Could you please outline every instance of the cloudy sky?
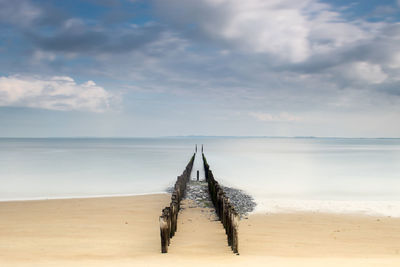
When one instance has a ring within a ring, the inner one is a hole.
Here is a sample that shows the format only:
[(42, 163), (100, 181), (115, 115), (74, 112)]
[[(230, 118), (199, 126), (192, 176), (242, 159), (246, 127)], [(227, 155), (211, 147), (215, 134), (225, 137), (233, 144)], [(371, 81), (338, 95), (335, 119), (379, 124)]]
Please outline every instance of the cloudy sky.
[(400, 0), (210, 0), (71, 0), (67, 1), (25, 0), (0, 0), (0, 136), (148, 136), (203, 135), (322, 136), (365, 137), (400, 137)]

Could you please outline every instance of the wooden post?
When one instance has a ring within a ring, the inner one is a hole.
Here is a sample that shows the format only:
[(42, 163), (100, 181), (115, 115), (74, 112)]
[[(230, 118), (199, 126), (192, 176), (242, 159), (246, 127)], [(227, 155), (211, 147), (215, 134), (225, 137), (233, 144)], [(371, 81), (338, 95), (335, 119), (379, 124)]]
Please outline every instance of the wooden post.
[(238, 249), (239, 244), (238, 237), (238, 233), (239, 219), (239, 215), (235, 212), (233, 216), (233, 220), (232, 235), (232, 249), (234, 253), (239, 254)]
[(168, 251), (168, 244), (169, 236), (168, 229), (168, 225), (166, 217), (163, 215), (164, 216), (160, 216), (159, 220), (160, 224), (160, 228), (161, 244), (161, 252), (163, 253), (167, 253)]
[(171, 239), (174, 235), (177, 229), (177, 219), (178, 211), (178, 206), (176, 198), (176, 195), (173, 195), (172, 198), (170, 206), (171, 216), (171, 226), (170, 237)]
[(168, 240), (167, 244), (169, 245), (170, 243), (171, 227), (172, 223), (171, 218), (172, 220), (171, 212), (171, 208), (169, 207), (165, 207), (163, 210), (163, 215), (166, 220), (167, 226), (167, 240)]

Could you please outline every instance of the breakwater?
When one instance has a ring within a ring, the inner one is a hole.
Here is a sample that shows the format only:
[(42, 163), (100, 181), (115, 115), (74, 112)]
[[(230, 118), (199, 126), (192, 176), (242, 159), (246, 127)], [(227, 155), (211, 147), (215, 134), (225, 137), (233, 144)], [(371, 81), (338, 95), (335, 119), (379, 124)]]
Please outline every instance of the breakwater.
[(161, 247), (161, 253), (167, 253), (170, 240), (174, 235), (177, 229), (177, 220), (180, 207), (180, 203), (186, 192), (187, 184), (190, 179), (191, 170), (192, 171), (195, 153), (191, 158), (185, 169), (181, 175), (177, 177), (177, 180), (174, 186), (174, 189), (172, 193), (171, 198), (170, 206), (166, 207), (162, 210), (162, 214), (159, 219), (160, 225)]
[(211, 199), (214, 206), (217, 214), (219, 218), (225, 229), (227, 235), (228, 245), (231, 246), (233, 252), (239, 254), (238, 247), (238, 231), (239, 215), (232, 204), (230, 202), (223, 189), (215, 179), (208, 163), (204, 154), (202, 152), (203, 161), (205, 172), (205, 177), (208, 184), (208, 188)]

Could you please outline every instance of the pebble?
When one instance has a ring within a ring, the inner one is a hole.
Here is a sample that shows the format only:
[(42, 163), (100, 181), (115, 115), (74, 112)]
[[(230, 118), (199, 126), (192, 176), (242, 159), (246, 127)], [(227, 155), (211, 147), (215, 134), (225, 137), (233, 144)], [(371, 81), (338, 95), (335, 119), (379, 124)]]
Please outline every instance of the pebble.
[[(239, 214), (241, 218), (245, 216), (250, 212), (253, 211), (256, 205), (253, 198), (245, 192), (241, 190), (229, 187), (222, 186), (223, 189), (226, 195), (229, 199), (230, 203), (234, 205), (235, 209)], [(188, 184), (185, 198), (192, 200), (201, 208), (214, 208), (210, 198), (208, 191), (208, 185), (206, 181), (195, 181), (191, 180)], [(174, 188), (168, 188), (166, 192), (172, 192)]]
[(226, 195), (229, 199), (231, 204), (233, 204), (238, 213), (242, 216), (246, 215), (252, 211), (253, 211), (256, 206), (256, 204), (254, 201), (253, 197), (249, 195), (245, 192), (242, 190), (223, 186), (222, 187)]

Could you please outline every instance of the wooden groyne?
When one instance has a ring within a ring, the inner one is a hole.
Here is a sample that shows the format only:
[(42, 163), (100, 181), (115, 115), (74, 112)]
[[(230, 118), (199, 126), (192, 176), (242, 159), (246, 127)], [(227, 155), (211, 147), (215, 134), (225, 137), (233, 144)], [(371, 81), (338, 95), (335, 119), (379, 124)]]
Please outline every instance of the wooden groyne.
[(180, 203), (185, 194), (188, 181), (190, 180), (190, 176), (195, 158), (195, 153), (191, 158), (185, 169), (181, 175), (177, 177), (177, 178), (171, 198), (170, 206), (166, 207), (162, 210), (162, 214), (159, 219), (160, 223), (161, 249), (161, 253), (167, 253), (170, 240), (174, 235), (177, 229), (177, 222), (178, 214), (180, 207)]
[(238, 230), (239, 216), (234, 207), (230, 202), (228, 198), (222, 188), (219, 184), (215, 179), (208, 163), (203, 152), (202, 154), (205, 172), (205, 177), (208, 184), (209, 193), (217, 214), (225, 229), (227, 236), (228, 241), (228, 245), (231, 246), (233, 252), (239, 254), (238, 249)]

